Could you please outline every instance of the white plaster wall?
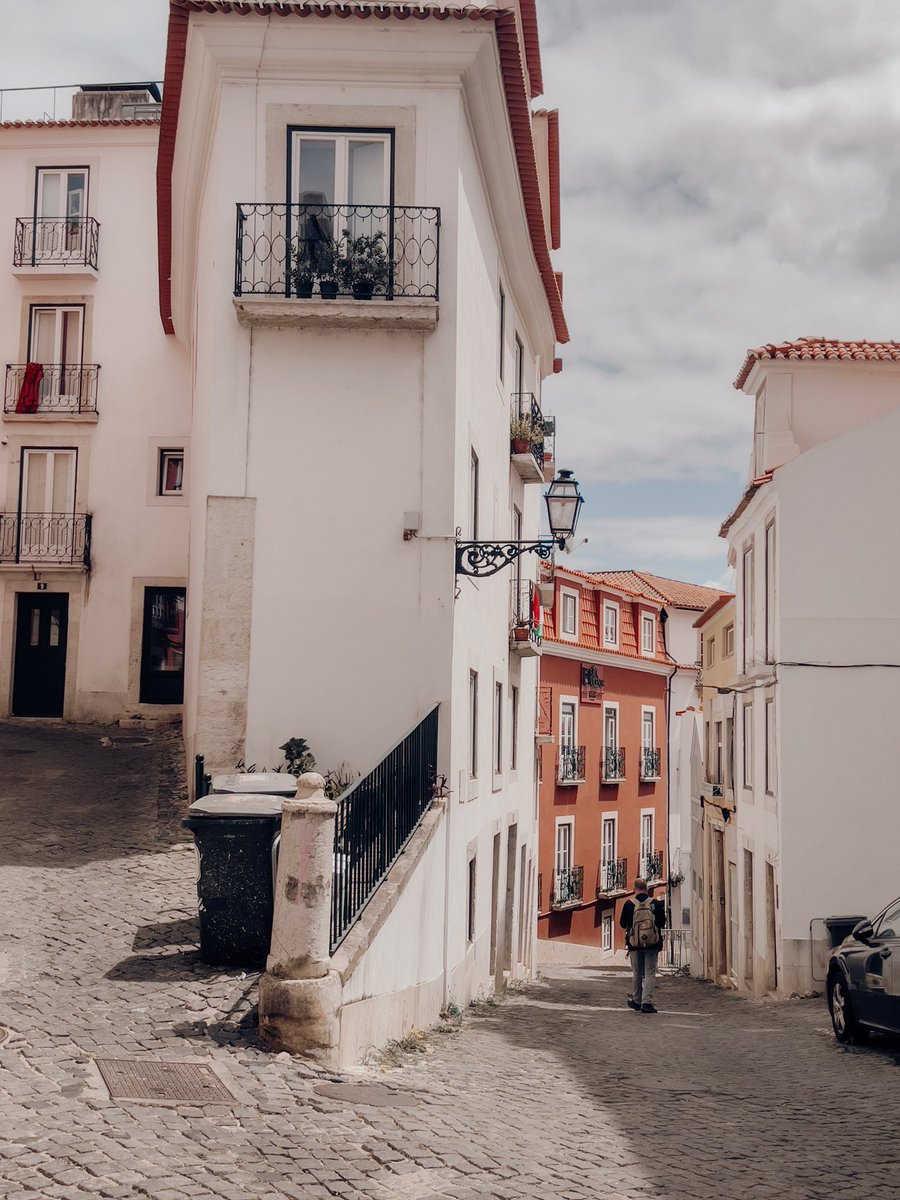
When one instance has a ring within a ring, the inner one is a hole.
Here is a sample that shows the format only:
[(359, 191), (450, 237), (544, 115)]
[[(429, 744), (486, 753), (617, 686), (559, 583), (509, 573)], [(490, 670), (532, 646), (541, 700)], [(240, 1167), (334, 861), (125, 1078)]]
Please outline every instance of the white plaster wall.
[[(183, 348), (163, 334), (158, 312), (155, 186), (157, 128), (127, 127), (9, 130), (0, 132), (0, 225), (10, 264), (15, 217), (32, 214), (35, 166), (90, 165), (89, 214), (100, 221), (97, 279), (80, 276), (58, 277), (41, 269), (26, 279), (16, 279), (8, 268), (0, 276), (0, 310), (4, 363), (24, 362), (20, 331), (29, 302), (85, 300), (90, 308), (91, 339), (85, 350), (85, 362), (100, 364), (97, 424), (68, 420), (3, 422), (3, 435), (10, 439), (9, 450), (0, 457), (0, 496), (17, 487), (20, 445), (79, 446), (77, 510), (93, 513), (92, 572), (88, 580), (72, 579), (72, 572), (41, 571), (49, 590), (84, 590), (77, 636), (69, 641), (66, 716), (78, 720), (111, 720), (135, 711), (170, 711), (138, 705), (134, 662), (141, 638), (140, 621), (133, 618), (132, 585), (135, 577), (175, 583), (186, 575), (188, 550), (188, 508), (181, 502), (147, 502), (154, 488), (152, 441), (158, 438), (173, 446), (188, 446), (190, 407), (186, 357)], [(0, 578), (9, 592), (34, 590), (33, 578), (0, 568)], [(5, 665), (13, 655), (9, 637), (0, 649)], [(9, 693), (0, 696), (0, 711), (8, 711)]]

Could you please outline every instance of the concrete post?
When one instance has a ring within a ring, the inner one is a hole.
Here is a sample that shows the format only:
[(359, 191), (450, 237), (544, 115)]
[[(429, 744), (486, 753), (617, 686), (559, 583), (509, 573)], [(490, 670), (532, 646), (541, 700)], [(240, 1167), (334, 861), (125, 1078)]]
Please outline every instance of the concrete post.
[(299, 777), (296, 799), (284, 801), (272, 937), (266, 971), (259, 983), (260, 1042), (268, 1049), (299, 1054), (326, 1066), (337, 1066), (342, 986), (339, 975), (330, 969), (329, 950), (336, 804), (325, 797), (323, 777), (312, 773)]

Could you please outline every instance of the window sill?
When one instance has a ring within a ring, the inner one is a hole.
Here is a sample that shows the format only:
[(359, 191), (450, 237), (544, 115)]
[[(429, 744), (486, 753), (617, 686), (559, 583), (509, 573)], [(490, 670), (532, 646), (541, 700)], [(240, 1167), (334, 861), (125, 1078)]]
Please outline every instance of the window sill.
[(437, 325), (439, 308), (438, 301), (431, 299), (387, 299), (357, 300), (339, 297), (334, 300), (288, 298), (246, 295), (234, 298), (233, 302), (239, 323), (246, 327), (343, 329), (378, 329), (432, 331)]
[(20, 279), (56, 279), (75, 278), (83, 280), (88, 279), (98, 280), (98, 272), (96, 268), (83, 263), (60, 264), (55, 262), (45, 264), (13, 266), (12, 271), (13, 276)]
[(40, 411), (33, 413), (10, 413), (4, 412), (3, 417), (4, 422), (17, 423), (27, 422), (72, 424), (76, 423), (95, 424), (98, 420), (98, 412), (72, 412), (61, 410), (59, 411)]

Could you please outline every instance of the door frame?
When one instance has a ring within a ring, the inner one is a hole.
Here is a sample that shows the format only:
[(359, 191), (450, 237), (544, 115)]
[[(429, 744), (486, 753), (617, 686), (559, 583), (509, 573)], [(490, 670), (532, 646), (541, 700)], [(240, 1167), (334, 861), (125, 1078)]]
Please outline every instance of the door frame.
[(184, 596), (184, 630), (186, 636), (187, 616), (187, 584), (177, 584), (152, 582), (141, 586), (140, 593), (141, 598), (138, 652), (138, 704), (154, 709), (162, 705), (171, 710), (180, 709), (184, 704), (185, 650), (182, 646), (182, 668), (180, 673), (182, 684), (182, 696), (180, 700), (173, 701), (159, 700), (141, 700), (145, 675), (145, 641), (149, 623), (148, 596), (149, 591), (166, 592), (182, 592)]
[[(70, 673), (71, 621), (70, 593), (64, 591), (28, 592), (11, 590), (13, 613), (13, 628), (10, 676), (9, 709), (11, 715), (44, 719), (61, 719), (65, 717)], [(24, 631), (21, 622), (26, 604), (34, 605), (36, 600), (45, 609), (51, 609), (53, 601), (58, 601), (64, 618), (61, 623), (62, 637), (62, 684), (59, 711), (50, 713), (16, 712), (16, 682), (19, 669), (19, 655), (24, 636)]]

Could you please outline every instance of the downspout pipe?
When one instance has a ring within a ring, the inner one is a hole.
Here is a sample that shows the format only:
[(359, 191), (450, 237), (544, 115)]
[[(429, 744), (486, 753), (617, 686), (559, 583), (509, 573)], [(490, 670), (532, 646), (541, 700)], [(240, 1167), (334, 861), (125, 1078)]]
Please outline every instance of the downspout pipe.
[(666, 847), (666, 885), (667, 889), (666, 900), (666, 918), (668, 927), (672, 928), (671, 842), (670, 824), (671, 810), (671, 684), (679, 665), (668, 650), (666, 633), (668, 613), (663, 607), (660, 612), (660, 619), (665, 657), (674, 664), (666, 682)]

